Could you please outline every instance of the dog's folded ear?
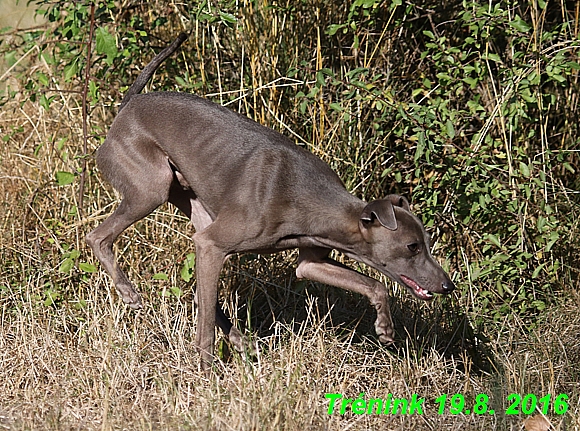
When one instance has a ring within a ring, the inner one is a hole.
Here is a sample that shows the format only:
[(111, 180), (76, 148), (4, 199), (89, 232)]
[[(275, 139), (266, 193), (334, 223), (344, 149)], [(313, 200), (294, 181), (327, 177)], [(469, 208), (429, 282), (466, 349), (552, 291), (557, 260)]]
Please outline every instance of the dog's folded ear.
[(386, 195), (385, 200), (390, 200), (394, 206), (400, 207), (408, 211), (410, 211), (410, 207), (409, 203), (405, 197), (399, 195), (394, 194), (390, 195)]
[(371, 223), (377, 220), (384, 227), (390, 230), (397, 230), (397, 222), (394, 209), (395, 206), (410, 211), (409, 203), (404, 197), (397, 195), (388, 195), (386, 198), (373, 201), (366, 205), (361, 215), (361, 221), (365, 223)]

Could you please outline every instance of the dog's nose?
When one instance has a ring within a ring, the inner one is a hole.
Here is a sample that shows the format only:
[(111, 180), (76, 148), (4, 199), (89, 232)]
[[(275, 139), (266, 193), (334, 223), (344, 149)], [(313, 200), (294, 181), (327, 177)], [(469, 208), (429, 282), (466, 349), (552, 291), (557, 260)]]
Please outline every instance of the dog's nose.
[(451, 293), (455, 288), (455, 286), (453, 282), (449, 280), (447, 280), (442, 284), (442, 288), (445, 294), (446, 293)]

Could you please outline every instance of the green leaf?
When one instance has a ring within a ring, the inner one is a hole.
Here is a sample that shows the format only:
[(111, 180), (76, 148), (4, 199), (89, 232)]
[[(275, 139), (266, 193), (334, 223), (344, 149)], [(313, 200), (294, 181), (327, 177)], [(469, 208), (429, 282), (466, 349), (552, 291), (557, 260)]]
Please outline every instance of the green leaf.
[(49, 84), (49, 80), (46, 74), (39, 72), (37, 75), (38, 81), (44, 86), (48, 86)]
[(56, 180), (58, 185), (62, 186), (70, 184), (74, 182), (75, 178), (74, 174), (69, 172), (60, 171), (56, 171)]
[(528, 31), (532, 28), (518, 15), (516, 15), (513, 21), (509, 22), (509, 25), (513, 28), (520, 32), (525, 33), (530, 32)]
[(414, 161), (417, 162), (421, 157), (424, 154), (426, 145), (425, 133), (426, 132), (423, 131), (419, 132), (418, 137), (415, 155), (414, 157)]
[(92, 101), (92, 103), (96, 103), (98, 100), (98, 91), (99, 89), (97, 85), (94, 81), (90, 81), (89, 84), (89, 94)]
[(75, 60), (66, 66), (65, 65), (64, 72), (64, 77), (65, 81), (69, 81), (77, 74), (78, 70), (78, 59), (75, 59)]
[(73, 269), (74, 265), (74, 260), (69, 257), (65, 259), (64, 260), (59, 267), (59, 272), (64, 273), (68, 273)]
[(77, 302), (73, 303), (73, 307), (78, 310), (81, 310), (86, 308), (87, 307), (87, 303), (86, 300), (82, 299), (79, 299)]
[(96, 266), (92, 264), (86, 262), (83, 262), (79, 263), (79, 269), (84, 272), (91, 273), (95, 273), (97, 270)]
[(451, 121), (452, 120), (447, 120), (446, 125), (447, 134), (452, 140), (455, 136), (455, 132), (453, 124)]
[(538, 300), (534, 300), (536, 301), (532, 301), (531, 305), (535, 307), (537, 310), (542, 311), (546, 308), (546, 305), (544, 301)]
[(180, 298), (183, 294), (182, 290), (179, 288), (175, 286), (170, 288), (171, 293), (177, 298)]
[(478, 111), (485, 111), (485, 109), (482, 105), (475, 101), (471, 100), (470, 99), (467, 103), (468, 108), (474, 113)]
[(539, 85), (541, 81), (541, 76), (535, 71), (533, 71), (529, 74), (528, 79), (531, 85)]
[(576, 70), (580, 70), (580, 64), (576, 62), (571, 61), (564, 64), (568, 67)]
[(449, 74), (442, 72), (436, 74), (436, 77), (442, 80), (452, 81), (453, 79)]
[(564, 168), (573, 174), (575, 173), (575, 169), (567, 162), (563, 162), (562, 165)]
[(16, 55), (16, 51), (14, 51), (7, 53), (4, 57), (4, 61), (6, 62), (8, 66), (13, 66), (18, 60), (17, 56)]
[(232, 14), (220, 11), (219, 14), (222, 22), (229, 24), (234, 24), (237, 22), (237, 18), (233, 15)]
[(537, 278), (542, 269), (546, 266), (547, 262), (546, 262), (536, 267), (536, 268), (533, 272), (531, 278), (533, 279)]
[(520, 171), (524, 177), (529, 178), (530, 176), (530, 170), (527, 164), (520, 162), (519, 166), (520, 170), (519, 168)]
[(500, 297), (504, 297), (504, 292), (505, 294), (502, 283), (500, 280), (497, 280), (496, 285), (497, 290), (498, 294)]
[(159, 273), (154, 274), (152, 278), (155, 280), (169, 280), (169, 278), (166, 273), (161, 272)]
[(537, 99), (531, 92), (529, 88), (527, 88), (520, 92), (520, 95), (526, 102), (531, 103), (537, 103)]
[(118, 54), (118, 50), (116, 44), (116, 39), (107, 29), (103, 27), (98, 27), (95, 33), (96, 37), (96, 50), (98, 54), (105, 54), (106, 58), (105, 60), (107, 64), (111, 65)]
[(335, 78), (335, 75), (333, 71), (329, 68), (323, 68), (319, 70), (325, 75), (329, 76), (333, 78)]
[(485, 58), (492, 61), (499, 63), (503, 62), (498, 54), (490, 53), (485, 57)]
[(45, 293), (46, 297), (45, 301), (42, 303), (46, 306), (53, 306), (60, 297), (60, 294), (50, 289), (48, 289)]
[(191, 253), (186, 256), (186, 258), (184, 264), (180, 273), (181, 278), (186, 282), (188, 282), (191, 280), (193, 272), (193, 268), (195, 267), (195, 253)]
[(364, 68), (361, 67), (354, 69), (346, 73), (346, 75), (349, 79), (353, 79), (357, 77), (362, 74), (364, 75), (368, 72), (368, 68)]
[(433, 40), (437, 39), (436, 38), (434, 34), (430, 31), (428, 30), (424, 30), (423, 33), (424, 35)]
[(188, 282), (191, 280), (192, 276), (191, 268), (189, 266), (185, 265), (184, 265), (181, 270), (180, 273), (181, 278), (186, 282)]
[(41, 94), (39, 102), (40, 104), (44, 109), (44, 110), (48, 111), (50, 107), (51, 98), (47, 98), (45, 94)]
[(478, 83), (478, 80), (474, 78), (469, 77), (465, 77), (464, 79), (463, 77), (463, 82), (464, 82), (469, 85), (471, 89), (475, 89)]
[(375, 4), (377, 4), (381, 1), (375, 0), (355, 0), (354, 4), (353, 2), (353, 7), (358, 7), (369, 8), (375, 6)]
[(329, 36), (331, 36), (335, 35), (338, 31), (339, 30), (347, 27), (346, 24), (333, 24), (329, 26), (326, 31)]
[(555, 73), (548, 73), (549, 76), (554, 80), (560, 83), (565, 83), (567, 79), (558, 72)]
[(339, 112), (343, 110), (342, 106), (338, 103), (330, 103), (329, 107), (335, 111)]
[(549, 252), (553, 246), (558, 240), (559, 239), (559, 235), (558, 232), (554, 231), (552, 231), (549, 236), (549, 241), (546, 246), (545, 248), (545, 252)]
[(499, 239), (496, 235), (490, 234), (486, 234), (485, 237), (486, 241), (487, 240), (496, 246), (500, 248), (501, 248), (501, 244)]
[(319, 88), (320, 87), (324, 86), (325, 82), (325, 75), (322, 70), (319, 70), (316, 74), (316, 84)]

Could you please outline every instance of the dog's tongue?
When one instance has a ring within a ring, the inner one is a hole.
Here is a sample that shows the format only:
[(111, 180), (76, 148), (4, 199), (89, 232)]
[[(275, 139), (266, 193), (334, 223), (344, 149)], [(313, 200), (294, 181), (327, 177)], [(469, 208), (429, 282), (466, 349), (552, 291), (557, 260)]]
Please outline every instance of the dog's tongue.
[(433, 298), (433, 294), (430, 292), (422, 288), (413, 280), (403, 275), (400, 276), (403, 282), (412, 289), (415, 295), (419, 298), (425, 300), (429, 300)]

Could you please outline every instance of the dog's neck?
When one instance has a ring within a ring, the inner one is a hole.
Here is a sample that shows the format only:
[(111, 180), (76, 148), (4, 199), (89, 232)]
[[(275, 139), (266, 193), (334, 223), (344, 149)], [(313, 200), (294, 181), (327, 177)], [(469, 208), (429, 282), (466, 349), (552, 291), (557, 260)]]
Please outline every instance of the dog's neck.
[(359, 225), (360, 217), (366, 205), (363, 201), (351, 195), (352, 199), (343, 206), (334, 208), (330, 213), (328, 209), (319, 217), (320, 223), (313, 231), (316, 232), (315, 238), (320, 244), (328, 248), (334, 249), (347, 254), (352, 254), (356, 250), (360, 250), (364, 241), (362, 237)]

